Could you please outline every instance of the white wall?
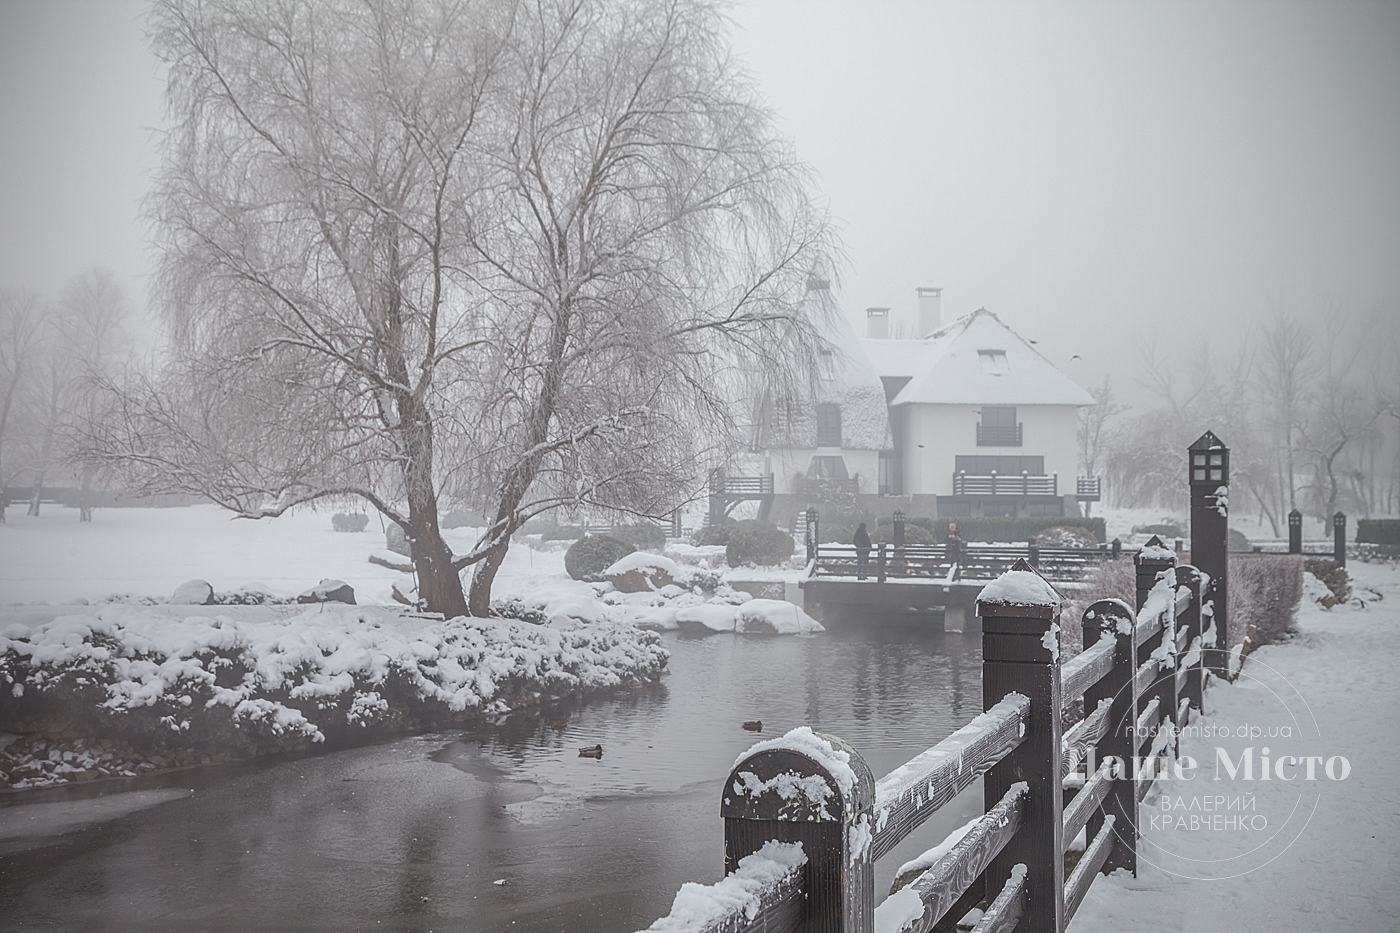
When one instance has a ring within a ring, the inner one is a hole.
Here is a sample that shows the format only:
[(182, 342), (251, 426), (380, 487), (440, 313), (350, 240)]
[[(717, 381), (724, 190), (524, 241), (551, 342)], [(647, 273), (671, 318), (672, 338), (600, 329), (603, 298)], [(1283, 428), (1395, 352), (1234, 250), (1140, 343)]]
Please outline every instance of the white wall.
[(956, 458), (960, 455), (1044, 456), (1046, 475), (1059, 473), (1059, 494), (1073, 494), (1077, 463), (1077, 408), (1067, 405), (1017, 406), (1017, 418), (1023, 426), (1023, 444), (1019, 447), (979, 447), (976, 442), (976, 428), (980, 420), (980, 405), (911, 405), (908, 412), (904, 457), (904, 493), (909, 494), (952, 495)]

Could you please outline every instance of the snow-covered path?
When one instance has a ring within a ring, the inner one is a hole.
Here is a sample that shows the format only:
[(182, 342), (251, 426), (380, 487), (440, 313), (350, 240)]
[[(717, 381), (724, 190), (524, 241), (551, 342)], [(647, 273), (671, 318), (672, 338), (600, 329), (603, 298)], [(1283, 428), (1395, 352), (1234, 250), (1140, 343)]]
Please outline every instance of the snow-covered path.
[[(1121, 873), (1096, 880), (1070, 927), (1076, 933), (1129, 930), (1141, 933), (1216, 930), (1269, 931), (1400, 931), (1400, 672), (1400, 571), (1358, 563), (1349, 568), (1358, 587), (1378, 590), (1385, 598), (1364, 608), (1349, 606), (1326, 612), (1306, 601), (1299, 618), (1300, 636), (1288, 644), (1263, 647), (1246, 664), (1237, 684), (1214, 683), (1207, 693), (1205, 722), (1231, 726), (1280, 723), (1281, 700), (1300, 714), (1310, 752), (1346, 757), (1352, 768), (1345, 780), (1328, 780), (1319, 764), (1316, 781), (1252, 781), (1257, 813), (1265, 815), (1270, 827), (1266, 834), (1191, 830), (1175, 818), (1210, 818), (1214, 814), (1194, 812), (1197, 802), (1227, 786), (1238, 794), (1244, 782), (1213, 782), (1219, 745), (1236, 761), (1244, 747), (1253, 746), (1257, 757), (1271, 741), (1267, 734), (1253, 739), (1184, 736), (1180, 750), (1202, 764), (1193, 781), (1174, 780), (1144, 803), (1140, 822), (1144, 833), (1137, 879)], [(1288, 742), (1272, 740), (1275, 762)], [(1261, 849), (1247, 857), (1245, 834)], [(1290, 684), (1298, 691), (1291, 703), (1285, 687)], [(1315, 733), (1306, 719), (1309, 710), (1316, 723)], [(1301, 777), (1302, 767), (1283, 771)]]

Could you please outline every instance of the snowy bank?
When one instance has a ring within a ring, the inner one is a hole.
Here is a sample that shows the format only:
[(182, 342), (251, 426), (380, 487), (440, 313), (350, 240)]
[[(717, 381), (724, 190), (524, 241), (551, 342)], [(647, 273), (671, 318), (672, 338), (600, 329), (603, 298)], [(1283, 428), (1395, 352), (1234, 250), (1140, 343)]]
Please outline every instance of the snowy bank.
[(440, 622), (409, 620), (400, 625), (355, 609), (316, 608), (282, 619), (248, 619), (235, 612), (179, 618), (140, 607), (109, 606), (92, 615), (65, 615), (37, 625), (10, 623), (0, 629), (0, 721), (21, 732), (140, 736), (157, 745), (220, 748), (251, 755), (303, 747), (316, 743), (345, 744), (367, 736), (469, 722), (552, 697), (563, 697), (656, 679), (669, 656), (655, 634), (610, 621), (567, 631), (509, 620), (461, 618)]

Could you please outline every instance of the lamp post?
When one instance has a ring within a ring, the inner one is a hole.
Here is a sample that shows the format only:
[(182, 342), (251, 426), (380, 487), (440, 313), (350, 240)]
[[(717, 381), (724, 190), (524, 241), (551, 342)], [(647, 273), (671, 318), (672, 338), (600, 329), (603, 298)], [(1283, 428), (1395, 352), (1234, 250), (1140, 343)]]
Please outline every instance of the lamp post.
[(897, 549), (902, 549), (905, 545), (905, 524), (906, 518), (905, 513), (901, 510), (895, 510), (893, 514), (893, 546)]
[(1303, 514), (1295, 507), (1288, 515), (1289, 543), (1289, 554), (1302, 555), (1302, 530)]
[(1228, 672), (1228, 636), (1227, 629), (1228, 559), (1229, 449), (1212, 432), (1207, 431), (1188, 447), (1188, 467), (1191, 508), (1191, 563), (1210, 578), (1203, 594), (1203, 615), (1210, 614), (1202, 622), (1208, 637), (1213, 627), (1214, 637), (1202, 638), (1206, 665), (1223, 678)]
[(1343, 512), (1339, 511), (1333, 515), (1334, 541), (1334, 560), (1341, 568), (1346, 566), (1346, 537), (1347, 517)]

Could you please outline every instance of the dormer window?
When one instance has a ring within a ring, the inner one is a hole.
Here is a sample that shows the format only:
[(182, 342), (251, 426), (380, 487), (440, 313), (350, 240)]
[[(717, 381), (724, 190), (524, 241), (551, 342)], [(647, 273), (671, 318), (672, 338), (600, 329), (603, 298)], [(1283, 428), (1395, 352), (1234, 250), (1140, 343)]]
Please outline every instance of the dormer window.
[(835, 362), (833, 350), (827, 349), (820, 349), (819, 354), (818, 365), (820, 378), (824, 381), (832, 381), (835, 377)]
[(983, 373), (999, 375), (1009, 373), (1009, 365), (1007, 359), (1006, 351), (1002, 349), (979, 349), (978, 354)]

